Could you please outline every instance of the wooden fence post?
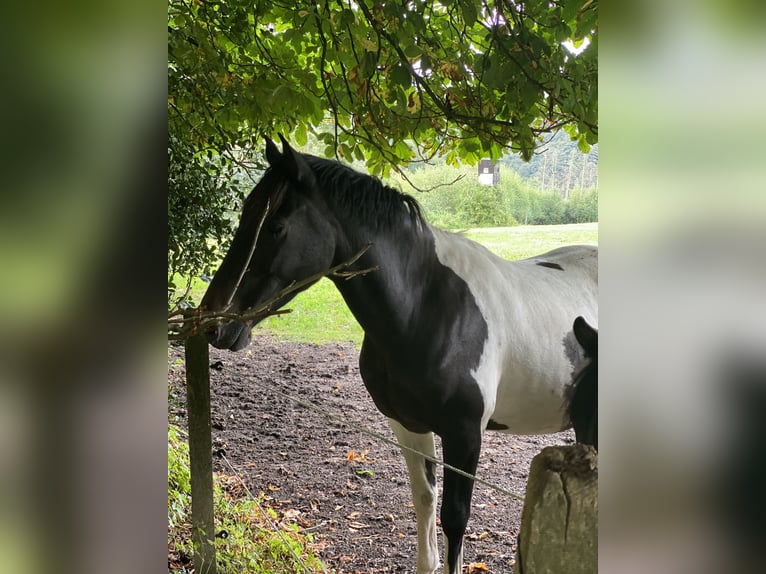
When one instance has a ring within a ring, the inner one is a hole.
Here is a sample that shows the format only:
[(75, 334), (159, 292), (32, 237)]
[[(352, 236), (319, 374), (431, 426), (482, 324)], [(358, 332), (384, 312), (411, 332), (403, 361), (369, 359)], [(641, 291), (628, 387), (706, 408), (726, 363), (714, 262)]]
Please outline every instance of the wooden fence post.
[(593, 447), (581, 444), (566, 446), (545, 447), (532, 461), (527, 485), (516, 557), (515, 574), (595, 574), (598, 570), (598, 480), (597, 453)]
[(209, 360), (208, 342), (203, 333), (187, 338), (185, 345), (186, 375), (187, 383), (187, 404), (189, 439), (192, 518), (192, 538), (196, 551), (194, 555), (195, 573), (200, 574), (216, 574), (216, 559), (214, 539), (212, 447), (210, 405)]

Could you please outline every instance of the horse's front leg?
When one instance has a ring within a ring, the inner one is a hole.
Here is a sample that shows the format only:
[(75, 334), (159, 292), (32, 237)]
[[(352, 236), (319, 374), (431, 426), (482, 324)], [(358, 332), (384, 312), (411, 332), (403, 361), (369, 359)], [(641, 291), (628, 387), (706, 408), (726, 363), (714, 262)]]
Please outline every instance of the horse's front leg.
[[(441, 510), (441, 524), (446, 538), (444, 574), (461, 574), (463, 565), (463, 540), (470, 513), (470, 507), (474, 483), (473, 479), (458, 474), (446, 468), (444, 474), (444, 489)], [(464, 425), (456, 424), (449, 433), (442, 436), (442, 444), (445, 463), (475, 476), (481, 445), (481, 430), (466, 422)]]
[[(417, 574), (435, 574), (438, 568), (439, 558), (437, 543), (436, 520), (436, 508), (438, 493), (436, 481), (435, 465), (431, 462), (405, 448), (402, 450), (407, 466), (409, 474), (411, 491), (416, 514), (417, 526)], [(410, 432), (395, 420), (389, 419), (390, 424), (400, 444), (431, 457), (435, 456), (434, 438), (433, 433), (419, 434)]]

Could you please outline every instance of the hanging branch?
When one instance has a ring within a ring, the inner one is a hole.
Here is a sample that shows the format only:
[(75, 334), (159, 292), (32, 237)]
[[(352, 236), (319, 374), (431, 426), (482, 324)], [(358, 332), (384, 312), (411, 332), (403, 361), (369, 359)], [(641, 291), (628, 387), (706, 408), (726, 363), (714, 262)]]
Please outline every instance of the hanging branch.
[(246, 272), (250, 265), (259, 237), (263, 224), (269, 213), (270, 203), (271, 198), (267, 198), (262, 215), (260, 219), (246, 260), (239, 274), (238, 278), (229, 295), (224, 306), (224, 310), (227, 311), (230, 307), (234, 296)]
[(358, 261), (369, 249), (373, 244), (369, 243), (350, 259), (325, 271), (320, 272), (300, 281), (294, 281), (266, 301), (242, 313), (233, 313), (225, 311), (207, 311), (197, 308), (179, 310), (168, 318), (168, 339), (173, 340), (181, 340), (212, 327), (236, 320), (243, 322), (257, 322), (269, 316), (289, 313), (291, 310), (277, 310), (272, 307), (280, 300), (286, 296), (299, 291), (309, 286), (324, 277), (336, 278), (346, 280), (375, 271), (379, 268), (374, 267), (357, 270), (347, 269)]

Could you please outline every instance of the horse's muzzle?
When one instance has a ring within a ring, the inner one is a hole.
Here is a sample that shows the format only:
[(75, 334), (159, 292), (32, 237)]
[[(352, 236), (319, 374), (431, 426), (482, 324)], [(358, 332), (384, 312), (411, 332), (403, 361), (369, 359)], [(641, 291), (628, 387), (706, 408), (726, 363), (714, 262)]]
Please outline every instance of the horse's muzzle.
[(227, 324), (210, 328), (205, 332), (208, 342), (214, 347), (220, 349), (227, 349), (233, 351), (238, 351), (243, 349), (250, 343), (250, 332), (251, 326), (239, 321), (235, 321)]

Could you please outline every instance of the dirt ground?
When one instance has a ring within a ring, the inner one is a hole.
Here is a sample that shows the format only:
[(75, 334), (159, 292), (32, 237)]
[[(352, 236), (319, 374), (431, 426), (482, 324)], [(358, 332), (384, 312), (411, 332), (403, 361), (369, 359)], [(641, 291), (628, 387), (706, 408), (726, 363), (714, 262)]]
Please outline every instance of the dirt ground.
[[(394, 439), (385, 417), (377, 411), (359, 376), (358, 351), (350, 344), (318, 345), (274, 342), (269, 335), (256, 333), (249, 348), (239, 353), (210, 349), (214, 463), (216, 470), (232, 474), (225, 461), (230, 462), (254, 494), (263, 493), (267, 505), (273, 507), (282, 522), (296, 522), (300, 528), (313, 533), (317, 551), (329, 570), (341, 573), (385, 573), (414, 572), (416, 552), (415, 518), (404, 460), (397, 448), (363, 432), (364, 428)], [(485, 485), (476, 484), (464, 550), (465, 572), (476, 562), (474, 572), (512, 573), (522, 502)], [(477, 475), (482, 479), (523, 497), (530, 461), (545, 445), (574, 443), (573, 431), (553, 435), (517, 436), (486, 432)], [(183, 353), (182, 347), (173, 347), (169, 359), (169, 421), (186, 425)], [(343, 419), (338, 421), (285, 397), (285, 393)]]

